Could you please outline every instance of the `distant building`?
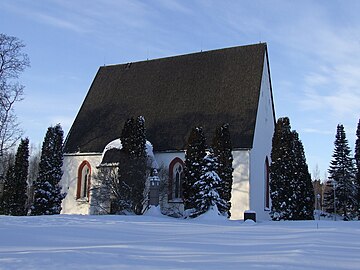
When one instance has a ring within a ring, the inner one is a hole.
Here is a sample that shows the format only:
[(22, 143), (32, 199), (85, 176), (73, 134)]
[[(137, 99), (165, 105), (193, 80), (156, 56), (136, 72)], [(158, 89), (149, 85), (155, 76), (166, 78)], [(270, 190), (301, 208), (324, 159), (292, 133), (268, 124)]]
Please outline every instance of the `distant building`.
[(140, 62), (100, 67), (87, 95), (65, 141), (64, 171), (62, 185), (67, 194), (62, 205), (62, 213), (83, 214), (92, 214), (97, 212), (91, 206), (91, 180), (102, 160), (102, 155), (106, 145), (120, 137), (124, 122), (129, 118), (141, 115), (145, 117), (148, 140), (152, 143), (156, 161), (159, 166), (168, 170), (169, 188), (165, 197), (160, 200), (162, 212), (183, 211), (181, 188), (182, 174), (184, 163), (186, 141), (192, 128), (196, 126), (202, 126), (210, 144), (216, 127), (229, 122), (232, 139), (234, 163), (231, 215), (233, 219), (242, 219), (245, 210), (254, 210), (257, 214), (257, 219), (268, 219), (271, 202), (269, 195), (269, 169), (272, 140), (275, 124), (275, 115), (267, 47), (265, 43), (252, 45), (228, 48)]

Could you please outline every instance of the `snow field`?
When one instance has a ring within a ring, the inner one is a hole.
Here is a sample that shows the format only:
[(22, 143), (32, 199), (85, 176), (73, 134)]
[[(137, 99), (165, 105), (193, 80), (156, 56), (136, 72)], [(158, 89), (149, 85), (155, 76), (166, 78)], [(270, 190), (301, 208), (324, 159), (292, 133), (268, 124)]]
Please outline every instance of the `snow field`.
[(327, 269), (359, 269), (360, 261), (360, 222), (307, 221), (289, 222), (262, 222), (258, 223), (226, 220), (210, 216), (192, 220), (183, 220), (160, 216), (154, 209), (148, 216), (75, 216), (69, 215), (25, 217), (0, 216), (0, 269)]

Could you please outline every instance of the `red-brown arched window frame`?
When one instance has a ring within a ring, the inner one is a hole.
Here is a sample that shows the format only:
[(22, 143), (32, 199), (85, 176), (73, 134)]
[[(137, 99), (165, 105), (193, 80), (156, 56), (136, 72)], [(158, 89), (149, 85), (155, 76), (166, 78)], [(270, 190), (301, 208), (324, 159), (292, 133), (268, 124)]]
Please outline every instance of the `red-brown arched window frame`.
[(169, 166), (169, 185), (168, 196), (168, 200), (179, 199), (183, 198), (182, 197), (182, 183), (183, 177), (184, 163), (180, 158), (176, 157), (171, 162)]
[(264, 180), (265, 190), (264, 188), (265, 196), (265, 208), (268, 209), (269, 209), (270, 205), (270, 179), (269, 162), (268, 157), (266, 157), (264, 167)]
[(79, 165), (78, 171), (77, 188), (76, 199), (81, 199), (85, 198), (89, 200), (90, 195), (91, 175), (91, 166), (89, 162), (87, 161), (83, 161), (80, 166)]

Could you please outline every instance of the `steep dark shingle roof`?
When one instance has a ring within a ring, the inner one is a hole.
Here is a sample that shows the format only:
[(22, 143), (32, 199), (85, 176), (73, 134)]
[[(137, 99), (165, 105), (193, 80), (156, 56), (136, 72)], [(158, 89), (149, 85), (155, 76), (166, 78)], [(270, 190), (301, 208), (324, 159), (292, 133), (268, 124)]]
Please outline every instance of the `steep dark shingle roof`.
[(181, 150), (185, 148), (187, 138), (192, 128), (197, 125), (203, 126), (206, 135), (210, 144), (215, 128), (226, 122), (230, 124), (233, 148), (252, 148), (260, 88), (266, 50), (266, 43), (260, 44), (236, 47), (133, 63), (100, 67), (81, 108), (72, 126), (65, 143), (65, 153), (82, 152), (102, 152), (104, 147), (111, 141), (120, 137), (125, 120), (130, 117), (141, 115), (145, 117), (148, 140), (154, 145), (154, 151)]

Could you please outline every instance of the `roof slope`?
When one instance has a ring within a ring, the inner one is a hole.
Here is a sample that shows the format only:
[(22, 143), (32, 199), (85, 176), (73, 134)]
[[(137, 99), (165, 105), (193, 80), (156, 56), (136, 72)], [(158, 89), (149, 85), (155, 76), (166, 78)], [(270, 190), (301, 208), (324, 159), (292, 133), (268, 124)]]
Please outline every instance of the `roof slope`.
[(236, 47), (133, 63), (100, 67), (81, 108), (72, 126), (65, 143), (65, 153), (82, 152), (102, 152), (107, 143), (119, 137), (124, 124), (127, 118), (142, 115), (146, 118), (147, 139), (154, 145), (154, 151), (181, 150), (185, 148), (187, 138), (192, 128), (197, 125), (202, 125), (210, 143), (215, 128), (224, 123), (229, 123), (234, 148), (252, 148), (253, 139), (261, 81), (266, 51), (266, 43)]

